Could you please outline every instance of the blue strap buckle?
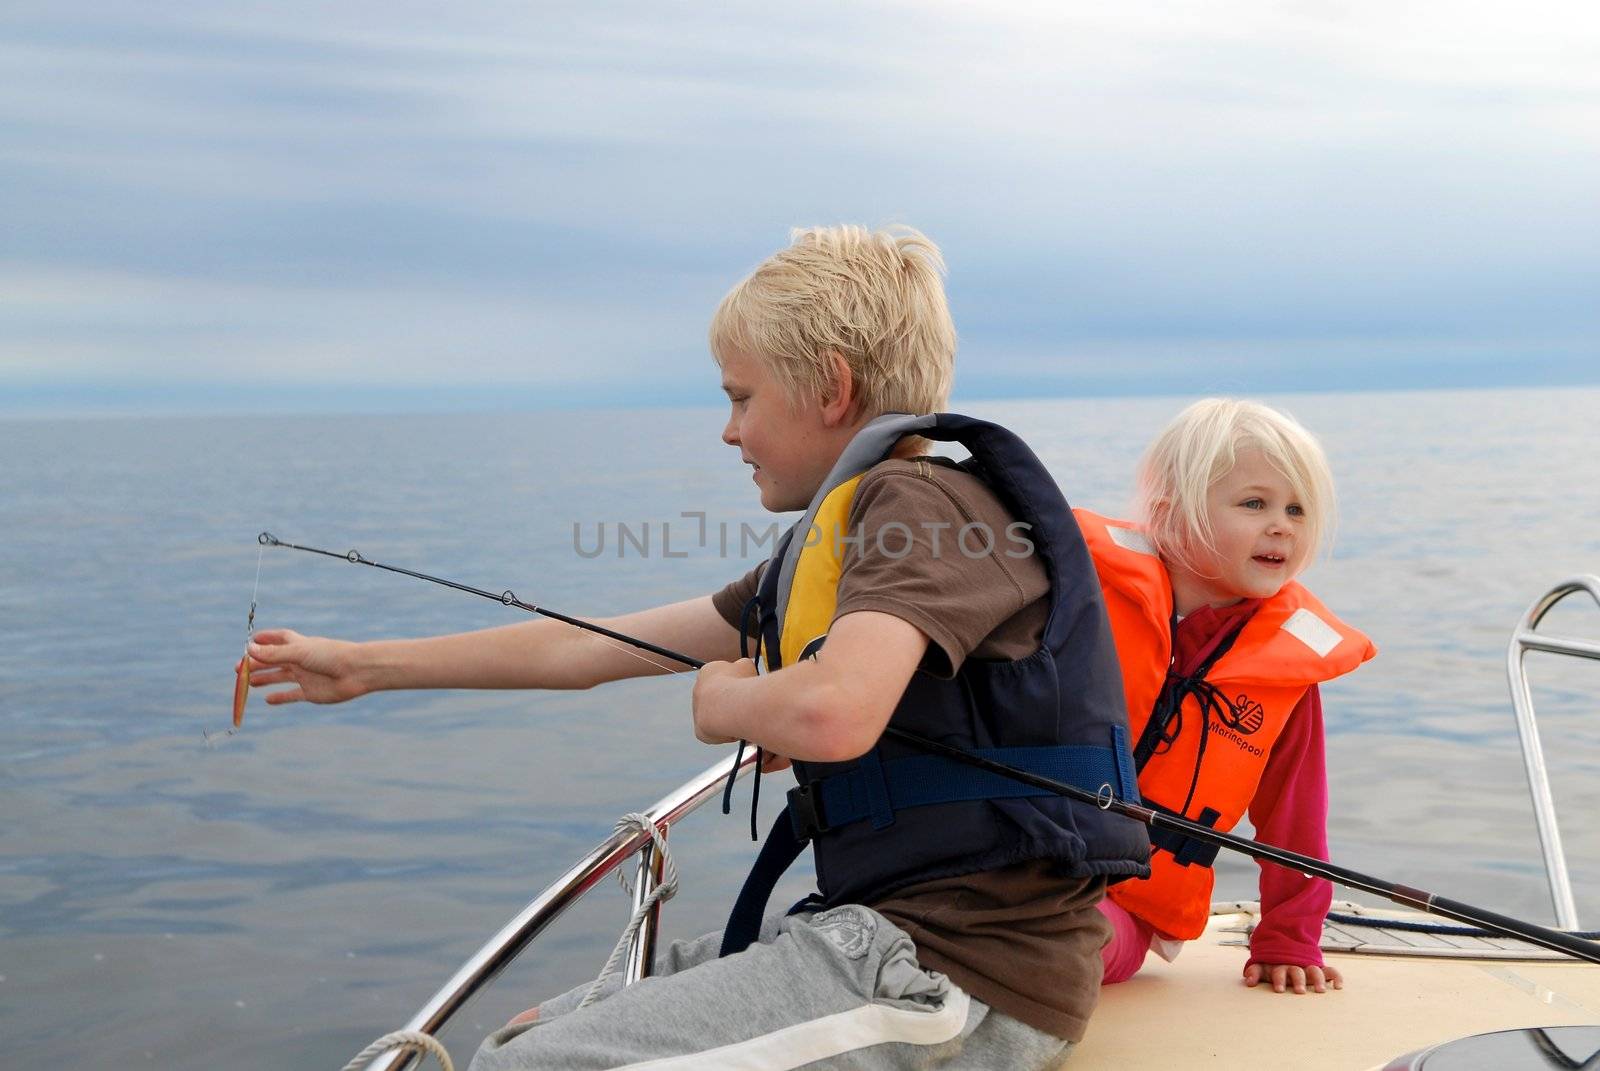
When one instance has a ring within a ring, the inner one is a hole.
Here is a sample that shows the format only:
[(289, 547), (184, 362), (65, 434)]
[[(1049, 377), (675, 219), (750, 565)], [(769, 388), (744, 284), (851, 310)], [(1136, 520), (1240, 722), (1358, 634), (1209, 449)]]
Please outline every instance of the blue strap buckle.
[[(1219, 846), (1164, 828), (1151, 827), (1149, 837), (1152, 847), (1165, 850), (1172, 854), (1176, 863), (1181, 866), (1199, 865), (1203, 867), (1212, 867), (1219, 852)], [(1218, 811), (1206, 806), (1197, 817), (1189, 820), (1200, 825), (1214, 828), (1221, 816)], [(1180, 813), (1158, 805), (1155, 809), (1170, 816), (1184, 818)]]

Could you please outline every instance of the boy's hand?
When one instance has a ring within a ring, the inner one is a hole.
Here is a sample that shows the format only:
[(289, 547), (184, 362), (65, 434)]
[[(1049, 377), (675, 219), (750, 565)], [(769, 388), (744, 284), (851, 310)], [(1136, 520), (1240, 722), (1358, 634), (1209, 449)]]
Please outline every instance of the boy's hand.
[(258, 631), (246, 649), (250, 661), (250, 681), (252, 688), (267, 685), (290, 685), (294, 686), (266, 694), (267, 704), (278, 705), (305, 700), (316, 703), (336, 703), (355, 698), (373, 689), (359, 677), (355, 654), (358, 644), (319, 637), (306, 637), (286, 628)]
[(732, 662), (716, 661), (707, 662), (697, 674), (692, 697), (695, 736), (703, 743), (716, 745), (734, 742), (738, 737), (728, 735), (708, 724), (708, 714), (716, 705), (710, 701), (719, 689), (734, 681), (756, 677), (758, 673), (754, 661), (750, 659), (740, 659)]
[(1264, 980), (1269, 980), (1274, 992), (1283, 993), (1292, 988), (1293, 993), (1302, 994), (1308, 992), (1308, 986), (1317, 993), (1325, 993), (1329, 987), (1342, 990), (1342, 977), (1336, 968), (1328, 966), (1250, 963), (1244, 969), (1243, 974), (1246, 987), (1254, 987)]

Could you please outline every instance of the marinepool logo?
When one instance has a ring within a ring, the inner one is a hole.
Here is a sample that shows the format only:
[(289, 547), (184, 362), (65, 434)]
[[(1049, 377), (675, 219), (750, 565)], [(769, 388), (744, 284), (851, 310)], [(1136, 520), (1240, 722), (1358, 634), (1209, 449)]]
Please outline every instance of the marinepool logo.
[(1262, 704), (1252, 700), (1242, 692), (1234, 703), (1223, 702), (1218, 721), (1209, 725), (1210, 732), (1229, 741), (1242, 750), (1259, 757), (1263, 754), (1263, 748), (1244, 739), (1259, 730), (1265, 722), (1265, 712)]
[(1265, 712), (1262, 703), (1251, 700), (1246, 693), (1241, 693), (1233, 704), (1226, 705), (1225, 711), (1220, 714), (1221, 718), (1228, 727), (1246, 735), (1252, 735), (1260, 729), (1264, 723)]

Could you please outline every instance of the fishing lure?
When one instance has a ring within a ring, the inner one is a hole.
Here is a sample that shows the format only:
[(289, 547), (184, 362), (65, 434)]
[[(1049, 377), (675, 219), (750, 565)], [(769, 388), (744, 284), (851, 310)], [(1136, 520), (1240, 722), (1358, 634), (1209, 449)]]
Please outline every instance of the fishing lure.
[(249, 690), (249, 655), (247, 650), (238, 664), (234, 693), (232, 713), (232, 724), (235, 729), (241, 727)]
[(236, 730), (241, 727), (250, 687), (250, 658), (248, 647), (254, 633), (254, 618), (256, 610), (262, 560), (266, 544), (262, 543), (258, 553), (258, 563), (247, 621), (245, 650), (237, 667), (232, 710), (232, 729)]

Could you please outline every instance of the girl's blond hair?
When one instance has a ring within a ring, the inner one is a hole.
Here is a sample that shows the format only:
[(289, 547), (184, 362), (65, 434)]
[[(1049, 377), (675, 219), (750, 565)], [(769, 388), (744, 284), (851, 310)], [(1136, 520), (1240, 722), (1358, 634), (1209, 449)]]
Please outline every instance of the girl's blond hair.
[(1140, 461), (1135, 512), (1153, 546), (1163, 559), (1196, 571), (1199, 551), (1215, 549), (1215, 538), (1207, 510), (1207, 490), (1233, 468), (1240, 450), (1254, 447), (1287, 480), (1304, 511), (1306, 543), (1310, 549), (1307, 565), (1332, 537), (1335, 512), (1333, 478), (1319, 441), (1290, 415), (1254, 401), (1208, 397), (1185, 408), (1158, 436)]
[(904, 226), (878, 231), (849, 225), (793, 230), (790, 246), (770, 257), (726, 295), (710, 322), (710, 347), (719, 367), (733, 350), (766, 362), (792, 402), (821, 397), (832, 379), (830, 353), (837, 352), (849, 366), (863, 410), (871, 417), (885, 412), (932, 413), (945, 409), (952, 381), (956, 339), (943, 288), (944, 261), (937, 246), (920, 232)]

